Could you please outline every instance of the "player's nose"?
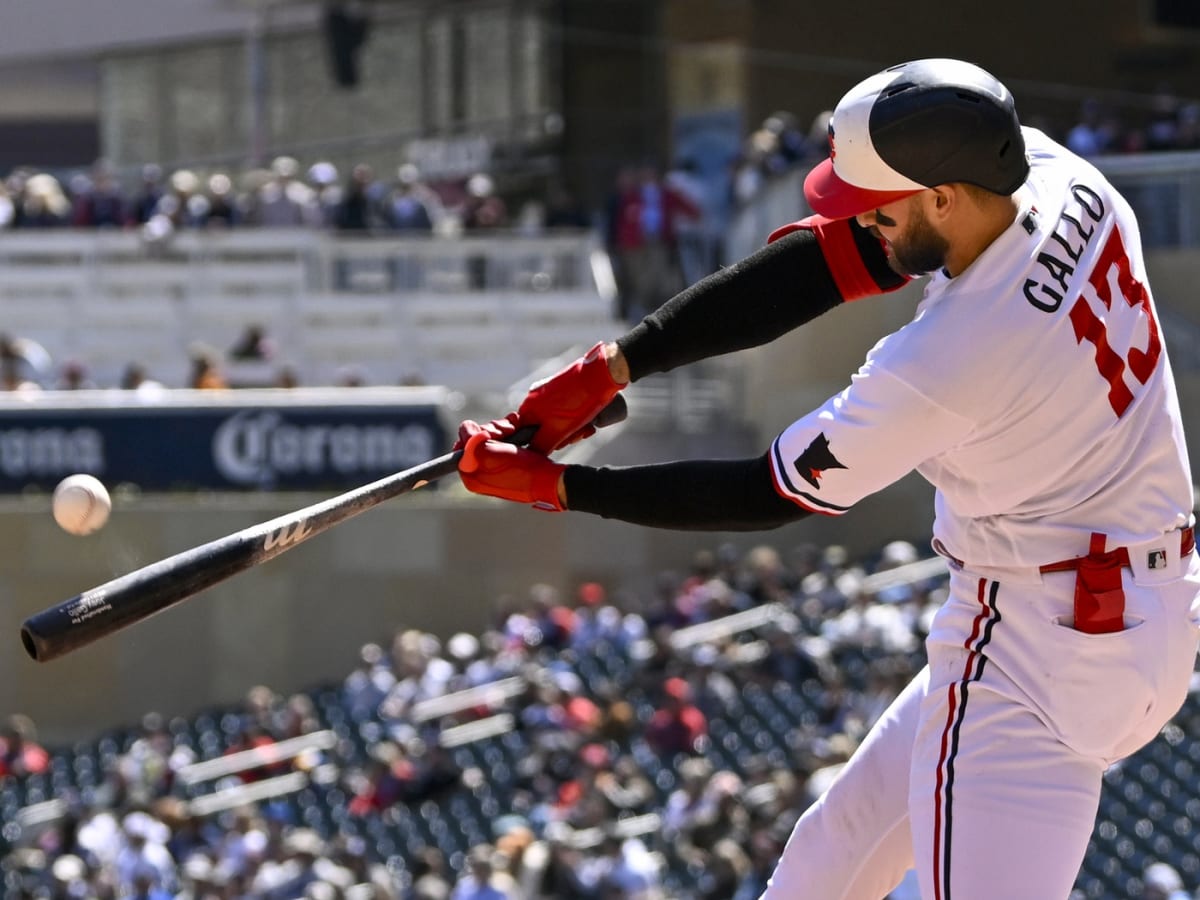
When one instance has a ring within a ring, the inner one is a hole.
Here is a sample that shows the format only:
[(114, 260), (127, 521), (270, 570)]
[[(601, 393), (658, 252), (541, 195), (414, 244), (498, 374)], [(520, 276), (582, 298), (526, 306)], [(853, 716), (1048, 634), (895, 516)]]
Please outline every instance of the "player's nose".
[(855, 216), (856, 221), (862, 228), (867, 229), (876, 224), (876, 217), (874, 209)]

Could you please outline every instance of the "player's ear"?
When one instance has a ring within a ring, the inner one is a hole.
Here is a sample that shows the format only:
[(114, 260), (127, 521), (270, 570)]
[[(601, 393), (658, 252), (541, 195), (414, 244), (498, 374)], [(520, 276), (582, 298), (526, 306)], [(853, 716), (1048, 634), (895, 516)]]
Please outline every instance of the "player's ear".
[(961, 204), (964, 199), (962, 192), (961, 185), (953, 184), (946, 184), (932, 187), (926, 192), (928, 197), (926, 208), (927, 215), (934, 219), (944, 220), (950, 216)]

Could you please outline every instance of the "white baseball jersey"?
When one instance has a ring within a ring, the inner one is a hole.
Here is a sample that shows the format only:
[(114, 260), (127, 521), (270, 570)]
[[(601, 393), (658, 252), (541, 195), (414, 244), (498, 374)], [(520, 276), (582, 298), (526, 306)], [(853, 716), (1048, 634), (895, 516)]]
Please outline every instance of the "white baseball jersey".
[(985, 566), (1033, 566), (1087, 554), (1092, 532), (1107, 534), (1109, 547), (1145, 542), (1190, 522), (1192, 482), (1175, 388), (1145, 272), (1139, 233), (1132, 211), (1097, 169), (1032, 128), (1023, 129), (1032, 173), (1017, 195), (1020, 209), (1013, 223), (959, 276), (931, 275), (913, 321), (873, 347), (848, 388), (787, 428), (772, 445), (772, 465), (777, 490), (812, 512), (836, 515), (916, 468), (936, 488), (935, 546), (954, 558)]

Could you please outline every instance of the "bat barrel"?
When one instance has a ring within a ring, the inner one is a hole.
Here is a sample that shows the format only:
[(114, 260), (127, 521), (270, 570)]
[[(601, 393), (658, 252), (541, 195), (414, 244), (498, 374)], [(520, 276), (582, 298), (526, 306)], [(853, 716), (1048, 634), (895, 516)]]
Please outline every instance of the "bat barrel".
[(105, 620), (102, 626), (87, 627), (86, 622), (81, 620), (86, 602), (81, 596), (30, 617), (23, 623), (20, 632), (22, 644), (31, 658), (40, 663), (56, 658), (121, 627)]
[(41, 611), (25, 620), (21, 628), (21, 640), (26, 651), (37, 663), (52, 660), (159, 613), (253, 565), (273, 553), (263, 550), (261, 541), (252, 540), (245, 531), (194, 548), (125, 575)]

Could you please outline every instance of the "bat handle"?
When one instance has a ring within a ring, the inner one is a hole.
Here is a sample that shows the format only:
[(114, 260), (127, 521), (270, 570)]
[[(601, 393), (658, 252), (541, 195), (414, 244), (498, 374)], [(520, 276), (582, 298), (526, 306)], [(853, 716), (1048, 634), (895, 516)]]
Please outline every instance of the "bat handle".
[[(594, 427), (599, 428), (610, 426), (624, 420), (628, 414), (628, 408), (627, 403), (623, 395), (617, 394), (596, 416), (591, 423)], [(518, 429), (512, 434), (502, 439), (506, 442), (521, 446), (527, 445), (533, 438), (537, 430), (538, 425), (528, 425)]]

